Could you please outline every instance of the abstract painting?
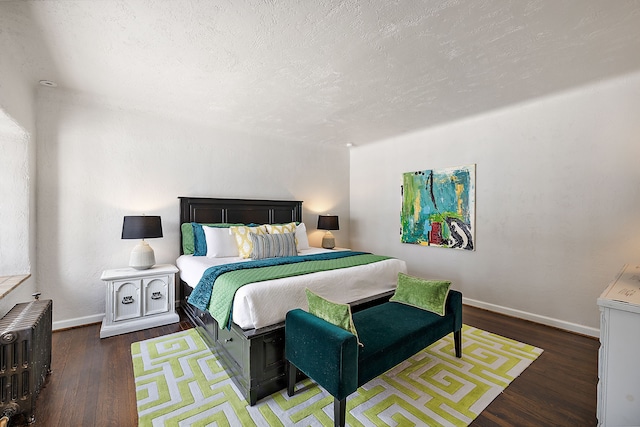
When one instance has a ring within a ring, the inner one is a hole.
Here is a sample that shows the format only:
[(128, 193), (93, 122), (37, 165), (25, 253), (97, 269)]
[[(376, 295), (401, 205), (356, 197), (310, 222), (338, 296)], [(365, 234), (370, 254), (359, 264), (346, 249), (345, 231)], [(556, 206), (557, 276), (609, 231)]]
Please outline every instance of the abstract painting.
[(404, 173), (402, 189), (401, 242), (430, 246), (434, 246), (467, 250), (475, 250), (475, 165), (464, 166)]

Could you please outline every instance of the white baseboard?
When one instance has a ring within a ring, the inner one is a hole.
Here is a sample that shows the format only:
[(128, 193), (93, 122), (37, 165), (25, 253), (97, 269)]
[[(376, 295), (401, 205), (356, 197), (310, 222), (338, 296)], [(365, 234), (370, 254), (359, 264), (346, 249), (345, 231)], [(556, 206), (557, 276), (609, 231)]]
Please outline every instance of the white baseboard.
[(475, 307), (480, 308), (514, 317), (519, 318), (573, 332), (592, 337), (599, 337), (599, 329), (573, 323), (535, 314), (519, 310), (509, 308), (476, 300), (463, 297), (463, 303)]
[(54, 330), (66, 329), (75, 327), (84, 326), (95, 323), (100, 323), (104, 319), (105, 315), (104, 313), (95, 315), (76, 318), (59, 321), (54, 321), (52, 325), (52, 329)]
[[(463, 297), (463, 303), (475, 307), (480, 308), (518, 318), (554, 327), (592, 337), (599, 337), (599, 329), (560, 320), (527, 312), (476, 300)], [(64, 329), (102, 322), (104, 318), (105, 314), (101, 314), (53, 322), (53, 330)]]

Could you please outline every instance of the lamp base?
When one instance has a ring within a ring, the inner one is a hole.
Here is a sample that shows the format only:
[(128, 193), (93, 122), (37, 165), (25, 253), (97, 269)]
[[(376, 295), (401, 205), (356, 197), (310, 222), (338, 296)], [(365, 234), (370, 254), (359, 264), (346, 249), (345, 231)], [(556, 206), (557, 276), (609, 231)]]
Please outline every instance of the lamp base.
[(155, 257), (153, 249), (143, 240), (139, 244), (134, 247), (131, 253), (130, 258), (129, 266), (135, 269), (142, 270), (148, 269), (155, 265)]
[(326, 249), (333, 249), (335, 246), (335, 239), (333, 235), (330, 231), (327, 231), (324, 236), (322, 240), (322, 247)]

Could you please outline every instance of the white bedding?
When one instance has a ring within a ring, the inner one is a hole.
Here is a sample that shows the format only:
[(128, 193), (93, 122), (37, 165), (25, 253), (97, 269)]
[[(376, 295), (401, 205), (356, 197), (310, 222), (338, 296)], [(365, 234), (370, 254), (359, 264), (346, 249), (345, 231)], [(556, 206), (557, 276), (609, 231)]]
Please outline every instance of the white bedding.
[[(243, 329), (261, 328), (284, 321), (286, 313), (290, 310), (296, 308), (308, 309), (305, 291), (305, 287), (332, 301), (347, 303), (395, 289), (398, 272), (406, 273), (406, 262), (396, 259), (390, 259), (345, 269), (333, 270), (249, 284), (239, 289), (235, 296), (233, 306), (233, 321)], [(212, 266), (233, 262), (247, 262), (239, 257), (215, 258), (201, 256), (183, 255), (177, 259), (177, 266), (180, 270), (180, 278), (193, 288), (197, 285), (205, 270)], [(311, 248), (303, 251), (299, 254), (304, 255), (329, 251), (321, 248)]]

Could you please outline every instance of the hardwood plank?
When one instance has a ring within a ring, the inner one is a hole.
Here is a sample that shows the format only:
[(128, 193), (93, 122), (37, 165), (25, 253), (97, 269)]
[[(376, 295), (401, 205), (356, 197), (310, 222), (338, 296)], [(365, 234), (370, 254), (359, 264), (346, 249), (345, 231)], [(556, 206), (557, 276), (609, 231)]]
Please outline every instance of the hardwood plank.
[(543, 426), (597, 426), (596, 411), (597, 387), (597, 360), (599, 341), (596, 339), (541, 325), (524, 320), (501, 315), (465, 305), (463, 313), (463, 322), (473, 326), (542, 348), (544, 352), (521, 376), (515, 379), (505, 392), (496, 398), (489, 406), (471, 425), (476, 426), (524, 426), (528, 425)]
[[(472, 426), (595, 426), (598, 340), (549, 327), (471, 307), (464, 306), (463, 323), (542, 348), (544, 353), (473, 421)], [(187, 329), (193, 327), (179, 309), (181, 323), (124, 334), (104, 339), (99, 338), (99, 324), (53, 333), (52, 371), (36, 402), (36, 426), (137, 426), (137, 414), (130, 345), (134, 342)]]

